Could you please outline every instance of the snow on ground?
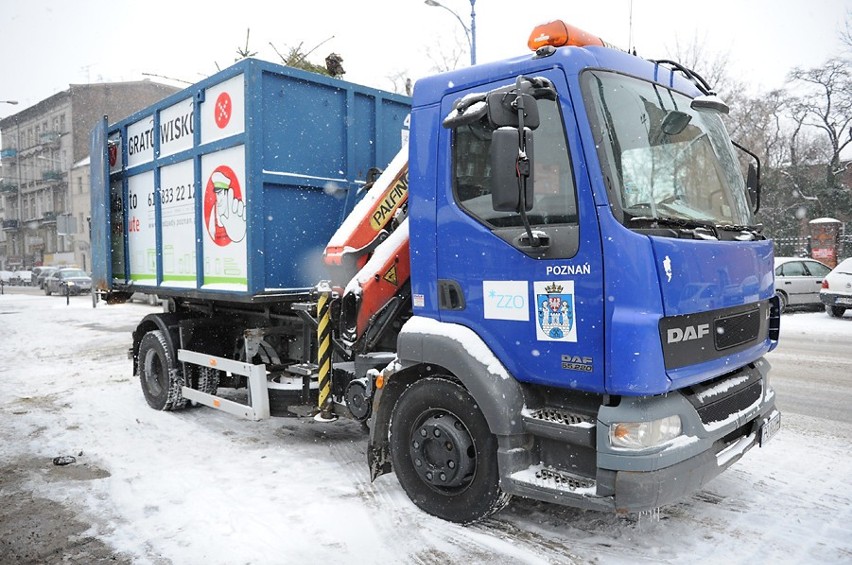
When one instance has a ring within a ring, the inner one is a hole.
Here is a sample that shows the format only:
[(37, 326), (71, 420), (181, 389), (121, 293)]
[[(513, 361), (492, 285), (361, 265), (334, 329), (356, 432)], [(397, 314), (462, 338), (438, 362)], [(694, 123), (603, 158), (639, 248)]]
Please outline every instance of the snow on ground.
[[(819, 419), (784, 415), (782, 431), (764, 449), (756, 449), (697, 494), (654, 515), (626, 518), (516, 499), (506, 510), (479, 524), (465, 527), (447, 523), (420, 512), (408, 499), (392, 474), (370, 484), (366, 463), (366, 434), (360, 425), (347, 420), (325, 425), (307, 419), (279, 418), (253, 423), (202, 407), (167, 414), (149, 409), (126, 355), (134, 325), (154, 308), (137, 304), (92, 307), (88, 297), (74, 297), (68, 307), (62, 298), (5, 294), (0, 301), (0, 470), (15, 461), (36, 461), (25, 486), (36, 497), (50, 499), (72, 510), (94, 536), (134, 563), (216, 564), (331, 563), (682, 563), (852, 563), (852, 426), (836, 425), (829, 430)], [(782, 331), (841, 332), (852, 337), (852, 323), (815, 313), (783, 317)], [(88, 466), (87, 480), (63, 479), (62, 473), (74, 467)], [(53, 467), (53, 457), (74, 454), (78, 462), (68, 467)]]

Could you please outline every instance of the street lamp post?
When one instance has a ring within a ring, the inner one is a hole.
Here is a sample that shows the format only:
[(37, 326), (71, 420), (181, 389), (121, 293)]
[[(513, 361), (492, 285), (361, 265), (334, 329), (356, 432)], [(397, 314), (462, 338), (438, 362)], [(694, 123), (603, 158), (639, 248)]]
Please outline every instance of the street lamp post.
[(470, 58), (472, 66), (476, 64), (476, 43), (475, 4), (476, 0), (470, 0), (471, 8), (471, 22), (470, 27), (467, 26), (459, 15), (454, 11), (446, 6), (435, 0), (425, 0), (424, 3), (429, 6), (443, 8), (449, 12), (459, 21), (465, 32), (470, 48)]

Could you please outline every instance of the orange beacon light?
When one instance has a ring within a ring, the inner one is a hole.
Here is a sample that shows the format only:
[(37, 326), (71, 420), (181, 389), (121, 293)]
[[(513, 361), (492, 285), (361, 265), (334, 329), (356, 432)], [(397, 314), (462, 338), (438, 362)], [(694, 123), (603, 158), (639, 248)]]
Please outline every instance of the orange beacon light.
[(535, 51), (541, 47), (548, 45), (555, 47), (567, 46), (600, 46), (614, 48), (614, 46), (604, 41), (600, 38), (576, 27), (567, 24), (559, 19), (551, 22), (537, 26), (533, 30), (528, 41), (528, 45), (531, 50)]

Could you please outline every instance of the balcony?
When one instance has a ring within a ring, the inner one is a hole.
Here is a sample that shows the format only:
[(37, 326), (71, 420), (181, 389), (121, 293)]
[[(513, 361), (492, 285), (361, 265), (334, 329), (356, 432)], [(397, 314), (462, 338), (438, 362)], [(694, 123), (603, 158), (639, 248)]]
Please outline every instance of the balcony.
[(65, 172), (58, 170), (47, 170), (42, 173), (42, 180), (49, 182), (62, 181), (65, 176)]
[(56, 224), (56, 212), (52, 211), (44, 213), (41, 220), (43, 224)]
[(11, 160), (17, 158), (17, 150), (14, 148), (9, 148), (0, 150), (0, 159), (4, 160)]
[(17, 231), (19, 228), (19, 221), (12, 219), (3, 219), (2, 222), (2, 227), (3, 231)]
[(60, 142), (61, 133), (57, 131), (45, 131), (39, 135), (39, 142), (44, 146), (55, 148), (59, 146)]
[(12, 195), (18, 193), (18, 185), (14, 183), (5, 180), (0, 182), (0, 193)]

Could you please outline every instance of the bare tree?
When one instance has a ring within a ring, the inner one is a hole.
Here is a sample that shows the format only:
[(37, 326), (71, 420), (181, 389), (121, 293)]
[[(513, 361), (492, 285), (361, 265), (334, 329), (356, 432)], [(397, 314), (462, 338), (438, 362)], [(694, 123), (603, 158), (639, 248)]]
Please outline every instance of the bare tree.
[(673, 53), (672, 58), (697, 73), (706, 80), (713, 90), (727, 98), (743, 90), (743, 83), (734, 79), (729, 73), (729, 52), (714, 52), (706, 46), (706, 38), (700, 38), (696, 35), (687, 42), (676, 36), (674, 49), (666, 48)]
[(846, 16), (844, 25), (844, 29), (840, 31), (840, 39), (842, 43), (852, 55), (852, 10), (848, 11)]
[(397, 71), (386, 76), (392, 85), (392, 89), (394, 92), (411, 96), (412, 92), (412, 84), (407, 71)]
[(467, 53), (467, 46), (463, 45), (456, 36), (451, 45), (447, 42), (436, 42), (439, 47), (437, 50), (428, 45), (425, 50), (427, 58), (433, 63), (431, 70), (437, 73), (445, 72), (457, 69), (462, 59)]
[(813, 127), (820, 131), (828, 141), (828, 154), (824, 156), (828, 162), (826, 169), (826, 187), (830, 189), (837, 188), (837, 179), (841, 172), (841, 154), (852, 141), (852, 65), (848, 59), (834, 57), (827, 60), (823, 65), (809, 69), (795, 68), (789, 75), (790, 81), (801, 88), (802, 93), (794, 103), (792, 109), (792, 114), (802, 126)]

